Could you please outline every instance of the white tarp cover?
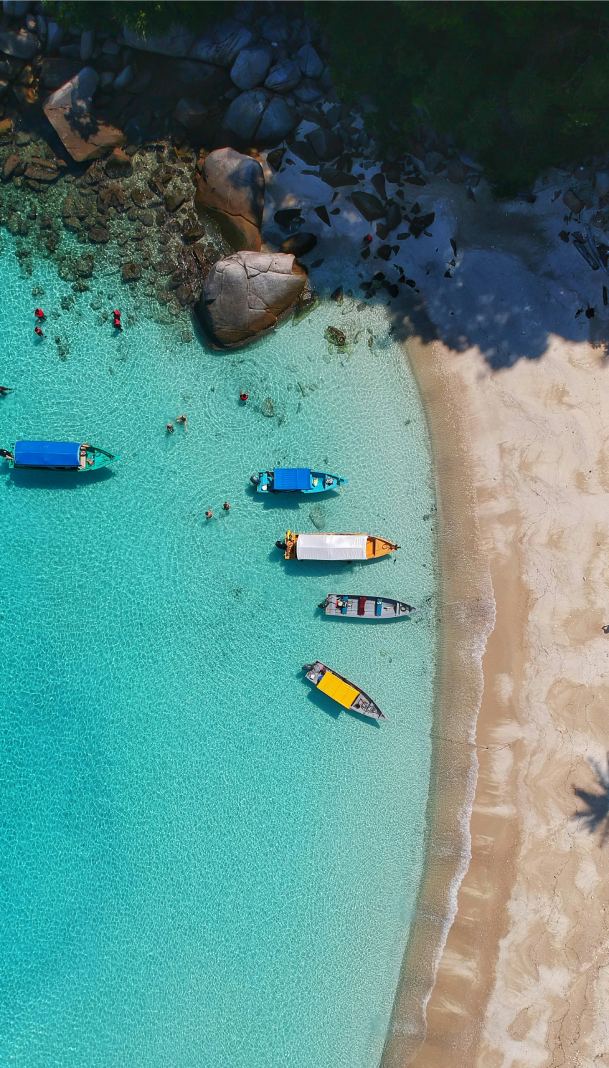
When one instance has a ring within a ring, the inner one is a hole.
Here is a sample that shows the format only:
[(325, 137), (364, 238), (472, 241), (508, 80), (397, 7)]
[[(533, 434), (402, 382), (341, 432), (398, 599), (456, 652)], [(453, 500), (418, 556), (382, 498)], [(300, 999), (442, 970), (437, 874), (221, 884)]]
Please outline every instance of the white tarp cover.
[(296, 546), (296, 553), (297, 559), (324, 560), (366, 560), (366, 554), (367, 534), (325, 534), (319, 533), (317, 534), (299, 534)]

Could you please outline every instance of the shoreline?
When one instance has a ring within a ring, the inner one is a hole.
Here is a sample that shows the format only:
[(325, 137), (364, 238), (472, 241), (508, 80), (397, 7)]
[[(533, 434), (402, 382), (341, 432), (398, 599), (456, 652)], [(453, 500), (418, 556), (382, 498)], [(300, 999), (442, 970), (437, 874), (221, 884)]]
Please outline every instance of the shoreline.
[(494, 601), (488, 561), (481, 542), (471, 468), (471, 445), (461, 413), (462, 402), (442, 346), (410, 340), (404, 347), (418, 387), (430, 437), (438, 514), (439, 625), (438, 658), (433, 723), (433, 754), (427, 806), (426, 859), (381, 1062), (381, 1068), (400, 1068), (412, 1062), (425, 1039), (427, 1008), (435, 983), (437, 968), (456, 915), (458, 891), (471, 860), (471, 840), (469, 820), (478, 772), (475, 735), (483, 689), (482, 658), (494, 621)]

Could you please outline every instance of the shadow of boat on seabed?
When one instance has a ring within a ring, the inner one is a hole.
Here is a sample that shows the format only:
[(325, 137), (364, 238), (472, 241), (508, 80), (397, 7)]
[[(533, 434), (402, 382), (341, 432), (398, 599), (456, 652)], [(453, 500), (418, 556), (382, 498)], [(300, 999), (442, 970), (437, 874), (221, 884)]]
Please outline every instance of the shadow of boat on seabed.
[(585, 806), (583, 810), (577, 810), (572, 818), (577, 821), (591, 834), (599, 833), (600, 839), (600, 846), (605, 845), (609, 840), (609, 751), (606, 758), (607, 764), (606, 770), (595, 760), (589, 758), (588, 762), (594, 773), (599, 789), (595, 792), (574, 786), (573, 791), (576, 797)]

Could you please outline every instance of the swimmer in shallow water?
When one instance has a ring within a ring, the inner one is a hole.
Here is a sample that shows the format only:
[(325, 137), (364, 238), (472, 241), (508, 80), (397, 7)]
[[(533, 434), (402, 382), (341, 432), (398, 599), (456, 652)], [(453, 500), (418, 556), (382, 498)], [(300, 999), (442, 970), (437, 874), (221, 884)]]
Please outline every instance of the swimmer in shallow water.
[(213, 518), (213, 511), (209, 508), (205, 513), (205, 518), (208, 520), (212, 518)]
[(175, 428), (172, 422), (168, 422), (166, 425), (166, 429), (167, 433), (171, 434), (174, 433)]

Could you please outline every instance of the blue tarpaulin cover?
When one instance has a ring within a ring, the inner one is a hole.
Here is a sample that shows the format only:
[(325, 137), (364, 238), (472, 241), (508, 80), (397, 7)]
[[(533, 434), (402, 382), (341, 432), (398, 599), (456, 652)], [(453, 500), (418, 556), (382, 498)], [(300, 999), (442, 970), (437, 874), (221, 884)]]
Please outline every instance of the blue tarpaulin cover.
[(286, 491), (307, 490), (311, 488), (311, 474), (310, 469), (300, 468), (274, 468), (274, 489)]
[(14, 456), (14, 466), (79, 468), (79, 457), (80, 443), (74, 442), (26, 441), (20, 441), (15, 443)]

